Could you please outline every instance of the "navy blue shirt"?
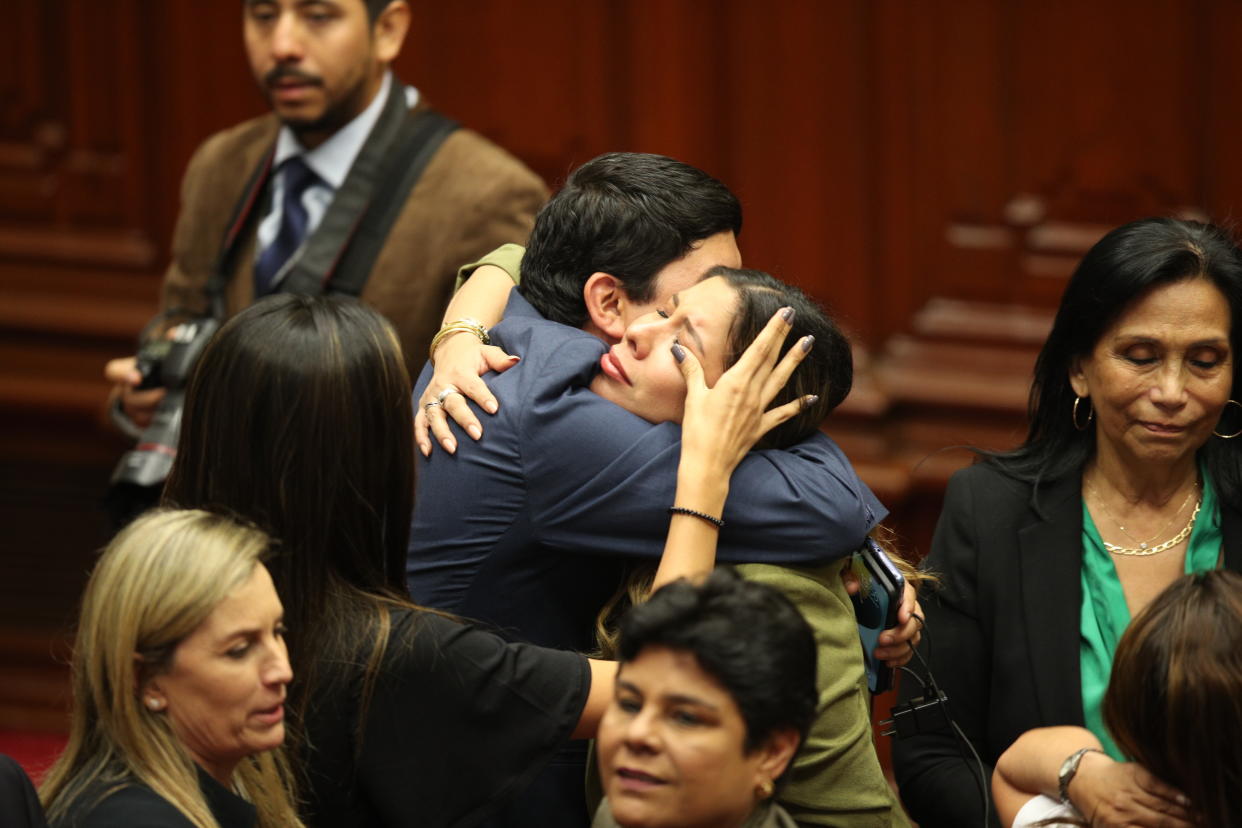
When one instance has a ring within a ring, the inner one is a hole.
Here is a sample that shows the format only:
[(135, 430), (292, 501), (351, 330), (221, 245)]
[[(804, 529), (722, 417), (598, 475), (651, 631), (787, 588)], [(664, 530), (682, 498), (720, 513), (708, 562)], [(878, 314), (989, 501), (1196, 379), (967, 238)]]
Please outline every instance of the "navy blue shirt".
[[(514, 290), (502, 322), (490, 331), (496, 344), (523, 359), (516, 366), (486, 379), (501, 408), (495, 416), (476, 410), (484, 428), (483, 440), (460, 439), (455, 456), (436, 449), (430, 458), (419, 457), (416, 503), (407, 566), (409, 589), (415, 602), (490, 623), (513, 637), (550, 647), (591, 650), (595, 616), (623, 579), (626, 565), (636, 560), (657, 560), (663, 552), (676, 485), (681, 427), (674, 423), (654, 425), (588, 390), (607, 345), (589, 333), (545, 320)], [(735, 470), (724, 512), (717, 560), (734, 563), (819, 564), (850, 554), (886, 512), (833, 441), (819, 432), (791, 449), (752, 451)], [(431, 365), (427, 365), (415, 386), (416, 400), (431, 379)]]

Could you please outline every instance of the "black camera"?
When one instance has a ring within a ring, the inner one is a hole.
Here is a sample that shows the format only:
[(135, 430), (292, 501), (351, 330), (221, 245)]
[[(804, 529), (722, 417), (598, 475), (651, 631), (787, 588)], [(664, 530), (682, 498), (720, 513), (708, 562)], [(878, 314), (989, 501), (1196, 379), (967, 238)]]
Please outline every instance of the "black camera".
[(170, 328), (166, 336), (144, 341), (136, 357), (136, 367), (142, 376), (138, 389), (165, 388), (167, 392), (156, 409), (151, 422), (141, 433), (135, 447), (122, 456), (112, 476), (106, 504), (117, 526), (122, 526), (142, 511), (156, 504), (176, 453), (186, 386), (190, 373), (206, 345), (220, 325), (218, 318), (198, 317)]

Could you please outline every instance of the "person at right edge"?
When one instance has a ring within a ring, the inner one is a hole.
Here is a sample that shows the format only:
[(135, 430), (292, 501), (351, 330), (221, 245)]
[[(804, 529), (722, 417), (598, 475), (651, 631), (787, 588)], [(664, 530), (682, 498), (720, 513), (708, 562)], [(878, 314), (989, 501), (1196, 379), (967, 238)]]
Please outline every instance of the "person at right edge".
[[(921, 650), (948, 699), (948, 710), (981, 759), (982, 769), (950, 730), (921, 733), (894, 744), (895, 772), (904, 804), (922, 828), (1000, 825), (983, 793), (999, 755), (1028, 730), (1057, 725), (1083, 726), (1097, 736), (1105, 752), (1058, 753), (1060, 795), (1094, 826), (1190, 826), (1197, 820), (1193, 803), (1123, 755), (1104, 727), (1100, 707), (1118, 641), (1134, 616), (1168, 585), (1187, 573), (1242, 568), (1242, 440), (1242, 405), (1232, 398), (1242, 306), (1242, 254), (1222, 228), (1190, 221), (1154, 217), (1127, 224), (1107, 233), (1085, 256), (1070, 280), (1035, 368), (1028, 437), (1018, 449), (1002, 453), (981, 452), (981, 462), (953, 475), (926, 565), (942, 577), (941, 588), (925, 600), (927, 627)], [(915, 681), (901, 685), (903, 701), (921, 693)]]

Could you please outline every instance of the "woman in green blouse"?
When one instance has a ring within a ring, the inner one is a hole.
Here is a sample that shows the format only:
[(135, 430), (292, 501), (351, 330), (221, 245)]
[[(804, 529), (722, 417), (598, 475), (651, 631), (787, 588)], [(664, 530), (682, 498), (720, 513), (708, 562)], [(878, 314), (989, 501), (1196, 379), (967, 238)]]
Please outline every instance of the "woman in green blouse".
[[(1099, 712), (1115, 649), (1131, 617), (1184, 573), (1242, 566), (1242, 462), (1242, 405), (1232, 399), (1242, 304), (1242, 254), (1224, 231), (1211, 225), (1168, 219), (1145, 219), (1112, 230), (1087, 253), (1068, 284), (1053, 326), (1036, 364), (1029, 435), (1022, 446), (960, 472), (951, 480), (928, 564), (943, 577), (943, 586), (927, 605), (927, 633), (937, 655), (931, 666), (949, 697), (953, 715), (987, 767), (982, 772), (963, 761), (952, 733), (924, 733), (894, 746), (898, 784), (910, 814), (924, 827), (982, 825), (988, 809), (981, 793), (997, 757), (1024, 731), (1050, 725), (1085, 725), (1108, 750), (1083, 756), (1058, 744), (1047, 747), (1065, 767), (1053, 796), (1065, 797), (1094, 825), (1190, 825), (1194, 805), (1123, 755), (1110, 740)], [(1124, 818), (1109, 809), (1115, 802), (1126, 802)], [(905, 682), (905, 696), (918, 693)]]

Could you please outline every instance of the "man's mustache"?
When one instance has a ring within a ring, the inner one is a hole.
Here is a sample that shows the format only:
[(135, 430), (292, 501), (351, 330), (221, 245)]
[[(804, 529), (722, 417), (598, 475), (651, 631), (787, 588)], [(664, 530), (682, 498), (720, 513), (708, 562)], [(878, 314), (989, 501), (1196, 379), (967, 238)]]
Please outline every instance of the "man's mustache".
[(268, 72), (264, 78), (265, 85), (270, 88), (285, 80), (293, 80), (304, 83), (316, 85), (322, 85), (321, 78), (291, 66), (277, 66)]

